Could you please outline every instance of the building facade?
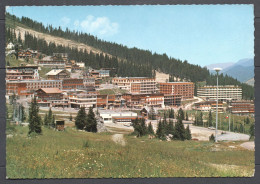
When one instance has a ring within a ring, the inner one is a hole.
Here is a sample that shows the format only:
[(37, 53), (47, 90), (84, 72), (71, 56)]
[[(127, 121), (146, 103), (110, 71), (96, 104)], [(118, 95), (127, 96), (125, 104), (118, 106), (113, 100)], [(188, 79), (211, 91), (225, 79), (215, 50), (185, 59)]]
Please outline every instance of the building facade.
[(164, 108), (164, 95), (159, 93), (155, 94), (124, 94), (123, 97), (125, 101), (126, 106), (130, 108), (134, 108), (139, 109), (143, 108), (145, 106), (149, 107), (153, 107)]
[[(238, 86), (231, 85), (228, 85), (224, 86), (218, 86), (218, 99), (222, 101), (239, 100), (243, 99), (242, 98), (242, 87)], [(203, 98), (207, 100), (216, 100), (217, 98), (217, 86), (206, 86), (198, 88), (197, 92), (197, 96), (201, 98)]]
[(165, 83), (159, 83), (160, 94), (161, 93), (169, 95), (170, 94), (179, 95), (181, 96), (183, 100), (190, 99), (194, 98), (194, 83), (192, 82), (169, 82)]
[(69, 104), (71, 108), (78, 108), (85, 107), (87, 109), (91, 107), (95, 108), (97, 103), (97, 95), (95, 94), (83, 93), (79, 93), (81, 94), (77, 94), (71, 95), (69, 97)]
[(79, 89), (84, 89), (85, 87), (83, 83), (83, 79), (71, 78), (66, 78), (68, 79), (63, 79), (62, 82), (62, 89), (64, 90)]
[(120, 78), (113, 78), (112, 80), (112, 84), (116, 85), (121, 89), (129, 91), (130, 93), (137, 94), (147, 94), (156, 93), (157, 91), (155, 78), (137, 77), (133, 77), (127, 78), (129, 77), (124, 78), (118, 77)]
[(7, 67), (6, 70), (6, 80), (37, 80), (39, 79), (39, 75), (38, 66), (20, 66), (16, 67)]
[(248, 114), (254, 115), (255, 111), (254, 101), (250, 100), (234, 100), (229, 103), (229, 110), (232, 114), (245, 115), (250, 115)]

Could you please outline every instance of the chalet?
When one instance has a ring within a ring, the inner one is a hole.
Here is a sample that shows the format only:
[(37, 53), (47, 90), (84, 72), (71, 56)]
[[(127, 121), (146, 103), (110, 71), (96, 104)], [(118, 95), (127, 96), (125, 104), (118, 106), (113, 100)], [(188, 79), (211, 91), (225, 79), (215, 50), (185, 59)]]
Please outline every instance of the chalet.
[(58, 80), (65, 79), (70, 77), (70, 72), (65, 69), (54, 69), (52, 70), (46, 74), (48, 80)]
[(38, 65), (52, 68), (65, 68), (66, 61), (61, 58), (51, 56), (47, 56), (43, 58), (38, 60)]
[(38, 99), (41, 99), (43, 101), (58, 100), (61, 100), (63, 96), (62, 91), (58, 88), (40, 88), (40, 89), (36, 91)]
[(83, 79), (71, 78), (64, 78), (62, 84), (62, 89), (64, 90), (79, 89), (84, 89), (85, 87), (83, 83)]

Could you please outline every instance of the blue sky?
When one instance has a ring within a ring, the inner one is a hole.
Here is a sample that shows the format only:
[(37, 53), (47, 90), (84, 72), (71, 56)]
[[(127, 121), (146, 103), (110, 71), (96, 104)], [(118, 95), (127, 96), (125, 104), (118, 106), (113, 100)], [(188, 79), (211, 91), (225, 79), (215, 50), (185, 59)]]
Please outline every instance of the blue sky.
[(64, 30), (67, 27), (72, 30), (76, 30), (89, 33), (105, 40), (114, 42), (132, 47), (136, 47), (158, 53), (165, 53), (169, 56), (203, 66), (214, 63), (235, 62), (241, 59), (254, 57), (254, 24), (253, 5), (159, 5), (155, 6), (148, 5), (144, 6), (44, 6), (40, 7), (34, 6), (7, 7), (7, 11), (19, 17), (26, 16), (43, 23), (44, 25), (51, 24), (55, 27), (61, 26)]

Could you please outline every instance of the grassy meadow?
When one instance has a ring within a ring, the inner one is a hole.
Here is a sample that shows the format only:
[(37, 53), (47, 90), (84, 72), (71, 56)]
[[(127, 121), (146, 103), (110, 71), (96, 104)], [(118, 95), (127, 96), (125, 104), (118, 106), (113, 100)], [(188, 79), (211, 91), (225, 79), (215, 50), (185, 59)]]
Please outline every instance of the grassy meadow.
[(172, 141), (168, 142), (155, 139), (149, 139), (148, 137), (136, 138), (130, 135), (124, 134), (126, 145), (124, 146), (115, 143), (112, 139), (113, 133), (93, 133), (77, 131), (73, 128), (68, 128), (64, 131), (60, 132), (45, 128), (42, 135), (27, 137), (28, 127), (15, 126), (9, 129), (8, 134), (13, 134), (14, 136), (7, 139), (6, 145), (7, 177), (13, 179), (20, 178), (109, 178), (162, 177), (241, 177), (246, 176), (251, 177), (254, 173), (254, 152), (245, 149), (239, 146), (242, 142), (221, 142), (217, 144), (209, 142), (189, 141)]

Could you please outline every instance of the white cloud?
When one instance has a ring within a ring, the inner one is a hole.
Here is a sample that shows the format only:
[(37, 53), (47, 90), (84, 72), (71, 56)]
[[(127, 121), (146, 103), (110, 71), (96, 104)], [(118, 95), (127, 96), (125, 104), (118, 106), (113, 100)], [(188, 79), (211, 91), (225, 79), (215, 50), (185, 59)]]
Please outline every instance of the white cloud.
[(82, 29), (89, 33), (94, 34), (101, 36), (108, 36), (116, 34), (118, 31), (119, 26), (118, 23), (109, 21), (109, 18), (105, 17), (95, 17), (91, 15), (90, 15), (86, 17), (86, 19), (80, 22), (79, 21), (75, 21), (74, 24), (76, 26), (80, 25)]
[(78, 27), (80, 23), (79, 20), (75, 20), (77, 21), (74, 21), (74, 26), (77, 27)]
[(70, 22), (70, 18), (66, 17), (62, 17), (64, 18), (61, 18), (61, 22), (62, 26), (65, 26), (69, 24)]

